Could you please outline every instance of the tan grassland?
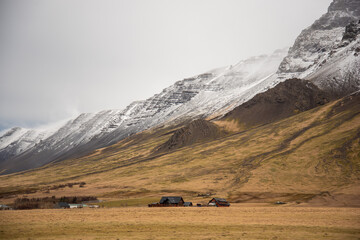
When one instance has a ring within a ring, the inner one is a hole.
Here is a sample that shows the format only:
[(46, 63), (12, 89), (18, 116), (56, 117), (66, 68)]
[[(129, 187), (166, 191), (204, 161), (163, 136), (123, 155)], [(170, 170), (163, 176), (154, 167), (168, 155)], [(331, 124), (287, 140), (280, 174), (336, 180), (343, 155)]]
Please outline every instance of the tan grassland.
[(319, 208), (276, 206), (270, 207), (236, 204), (228, 208), (153, 208), (139, 207), (117, 208), (53, 210), (38, 210), (4, 211), (0, 212), (0, 239), (360, 239), (360, 208)]

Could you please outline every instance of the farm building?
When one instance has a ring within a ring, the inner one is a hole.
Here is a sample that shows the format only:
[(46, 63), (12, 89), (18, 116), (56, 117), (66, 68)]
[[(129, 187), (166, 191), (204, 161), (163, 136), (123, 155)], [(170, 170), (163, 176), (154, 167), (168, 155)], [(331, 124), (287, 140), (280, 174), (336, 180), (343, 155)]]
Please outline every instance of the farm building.
[(83, 208), (83, 204), (69, 204), (70, 209), (75, 208)]
[(187, 207), (193, 206), (192, 202), (184, 202), (184, 206)]
[(70, 208), (70, 205), (68, 203), (64, 202), (59, 202), (57, 207), (60, 208), (64, 208), (62, 209), (69, 208)]
[(162, 204), (166, 206), (182, 206), (184, 205), (184, 201), (182, 197), (175, 196), (173, 197), (162, 197), (160, 201), (160, 204)]
[(160, 204), (158, 203), (152, 203), (148, 204), (148, 207), (160, 207)]
[(0, 210), (12, 210), (12, 208), (6, 205), (1, 205), (0, 203)]
[(222, 198), (214, 198), (210, 200), (208, 204), (209, 206), (224, 207), (229, 207), (230, 205), (227, 201), (226, 199)]
[(184, 206), (184, 201), (182, 197), (176, 196), (170, 196), (168, 197), (162, 197), (159, 203), (154, 203), (147, 205), (150, 207), (173, 207)]

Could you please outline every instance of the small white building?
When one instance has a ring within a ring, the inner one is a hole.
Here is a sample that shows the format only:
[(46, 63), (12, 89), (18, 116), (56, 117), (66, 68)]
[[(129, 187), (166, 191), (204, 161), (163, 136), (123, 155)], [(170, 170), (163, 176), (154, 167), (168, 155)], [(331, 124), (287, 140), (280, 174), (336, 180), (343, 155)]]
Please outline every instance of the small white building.
[(83, 204), (69, 204), (70, 209), (77, 208), (83, 208)]
[(12, 210), (12, 208), (6, 205), (4, 205), (0, 204), (0, 210)]

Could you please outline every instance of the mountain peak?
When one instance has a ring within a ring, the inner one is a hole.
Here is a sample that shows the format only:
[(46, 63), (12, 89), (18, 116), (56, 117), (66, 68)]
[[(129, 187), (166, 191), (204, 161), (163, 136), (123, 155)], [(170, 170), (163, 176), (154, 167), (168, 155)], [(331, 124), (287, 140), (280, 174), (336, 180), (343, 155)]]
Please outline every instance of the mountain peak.
[(359, 16), (360, 15), (359, 4), (359, 0), (334, 0), (330, 5), (328, 9), (328, 12), (339, 11), (349, 12), (354, 14), (355, 15)]
[(352, 21), (357, 21), (360, 17), (360, 5), (359, 0), (334, 0), (328, 8), (328, 12), (319, 19), (309, 28), (306, 30), (328, 30), (341, 27), (345, 27), (347, 25)]
[[(360, 0), (334, 0), (329, 7), (328, 12), (323, 15), (309, 27), (301, 32), (294, 44), (290, 49), (288, 56), (284, 59), (279, 68), (278, 73), (283, 79), (296, 78), (306, 78), (310, 75), (318, 70), (326, 63), (334, 57), (341, 57), (338, 55), (347, 50), (340, 51), (342, 47), (346, 47), (342, 43), (346, 26), (347, 26), (352, 22), (358, 22), (360, 18)], [(343, 70), (349, 68), (344, 66)], [(342, 78), (342, 76), (338, 76), (337, 77)]]

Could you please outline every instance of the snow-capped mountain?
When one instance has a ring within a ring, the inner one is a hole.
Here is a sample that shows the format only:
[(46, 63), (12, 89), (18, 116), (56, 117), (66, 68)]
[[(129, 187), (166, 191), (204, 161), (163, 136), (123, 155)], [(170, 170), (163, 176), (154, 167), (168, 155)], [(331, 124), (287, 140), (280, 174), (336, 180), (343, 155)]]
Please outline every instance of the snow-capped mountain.
[[(179, 81), (150, 98), (144, 101), (133, 102), (125, 110), (110, 110), (97, 113), (85, 113), (80, 115), (75, 119), (69, 121), (52, 134), (31, 140), (33, 144), (16, 152), (7, 147), (11, 145), (17, 146), (18, 135), (16, 129), (11, 129), (0, 137), (0, 141), (4, 141), (0, 150), (3, 157), (0, 166), (5, 173), (39, 167), (49, 162), (77, 156), (94, 149), (112, 144), (132, 134), (158, 125), (200, 117), (208, 117), (214, 114), (225, 113), (253, 96), (269, 87), (280, 63), (286, 55), (287, 50), (277, 50), (273, 54), (254, 57), (240, 62), (236, 65), (217, 69), (189, 78)], [(10, 151), (12, 155), (18, 156), (8, 158)]]
[(133, 102), (125, 110), (110, 110), (97, 113), (85, 113), (55, 129), (51, 131), (36, 131), (31, 134), (25, 135), (29, 130), (15, 128), (0, 134), (0, 172), (9, 173), (38, 167), (53, 161), (58, 161), (68, 158), (73, 158), (98, 148), (110, 145), (130, 135), (152, 127), (167, 124), (172, 124), (189, 119), (200, 118), (215, 118), (225, 114), (237, 106), (249, 100), (255, 95), (268, 89), (287, 79), (296, 77), (310, 80), (322, 89), (327, 90), (339, 95), (356, 90), (360, 84), (359, 66), (360, 60), (359, 32), (360, 7), (359, 0), (334, 0), (325, 14), (311, 26), (302, 32), (289, 52), (285, 50), (279, 50), (270, 55), (264, 55), (244, 60), (233, 66), (216, 69), (196, 76), (179, 81), (150, 98), (144, 101)]
[(284, 59), (279, 68), (278, 74), (280, 78), (284, 79), (295, 78), (307, 79), (312, 81), (322, 89), (329, 91), (337, 95), (343, 95), (356, 91), (360, 83), (359, 77), (360, 59), (357, 52), (360, 51), (359, 27), (360, 13), (360, 0), (334, 0), (331, 4), (326, 13), (312, 25), (303, 31), (296, 40), (292, 48), (290, 48), (288, 56)]

